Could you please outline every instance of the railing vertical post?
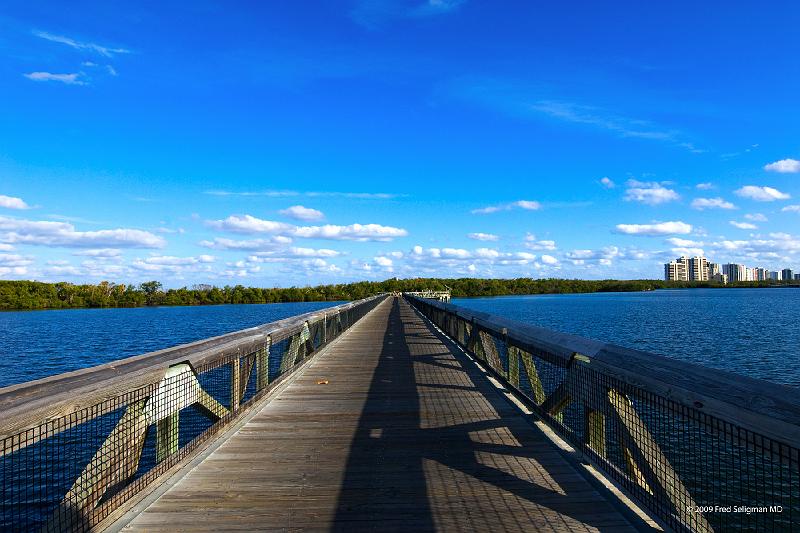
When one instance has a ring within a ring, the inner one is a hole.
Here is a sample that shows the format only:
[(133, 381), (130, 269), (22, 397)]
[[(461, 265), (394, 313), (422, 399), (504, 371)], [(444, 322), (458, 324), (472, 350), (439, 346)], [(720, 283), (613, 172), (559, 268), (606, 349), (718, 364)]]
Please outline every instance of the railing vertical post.
[(584, 405), (584, 443), (601, 457), (606, 457), (606, 440), (605, 417), (603, 413)]
[(267, 336), (266, 343), (258, 353), (256, 362), (257, 368), (257, 390), (259, 391), (264, 389), (269, 384), (269, 360), (271, 345), (271, 336)]
[(519, 389), (520, 385), (520, 373), (519, 350), (518, 348), (507, 344), (507, 353), (509, 365), (509, 381), (515, 388)]
[(510, 375), (510, 360), (508, 346), (508, 332), (507, 328), (502, 328), (501, 331), (502, 337), (502, 341), (506, 351), (506, 358), (503, 370), (505, 379), (508, 380)]
[(177, 452), (179, 448), (179, 411), (175, 411), (163, 419), (158, 421), (156, 425), (156, 463), (161, 462), (172, 454)]
[(230, 409), (232, 412), (238, 410), (241, 401), (240, 392), (240, 354), (238, 348), (236, 355), (232, 360), (230, 364), (231, 366), (231, 383), (230, 392), (231, 402)]

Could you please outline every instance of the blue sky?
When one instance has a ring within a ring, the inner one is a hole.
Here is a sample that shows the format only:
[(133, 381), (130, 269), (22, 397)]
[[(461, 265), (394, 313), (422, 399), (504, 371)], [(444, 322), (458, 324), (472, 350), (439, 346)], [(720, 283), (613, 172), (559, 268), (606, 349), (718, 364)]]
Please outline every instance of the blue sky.
[(156, 279), (171, 287), (200, 283), (281, 286), (418, 276), (658, 278), (664, 261), (683, 253), (703, 253), (715, 261), (800, 269), (800, 49), (798, 4), (668, 3), (619, 2), (613, 10), (596, 2), (480, 2), (473, 0), (366, 0), (311, 2), (73, 2), (11, 2), (0, 13), (0, 279), (131, 282)]

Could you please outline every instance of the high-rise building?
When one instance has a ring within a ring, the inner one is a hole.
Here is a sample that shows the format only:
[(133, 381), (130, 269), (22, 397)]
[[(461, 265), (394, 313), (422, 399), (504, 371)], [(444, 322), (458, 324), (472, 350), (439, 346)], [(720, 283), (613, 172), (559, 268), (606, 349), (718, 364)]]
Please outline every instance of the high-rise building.
[(786, 268), (781, 271), (781, 279), (784, 280), (793, 280), (794, 276), (793, 270), (788, 268)]
[(665, 280), (670, 281), (689, 281), (689, 261), (685, 256), (669, 262), (664, 265), (665, 269)]
[(721, 274), (721, 265), (718, 263), (708, 263), (708, 271), (709, 279), (718, 274)]
[(800, 273), (795, 273), (794, 275), (794, 279), (795, 281), (800, 280)]
[(782, 279), (781, 276), (781, 271), (771, 271), (770, 274), (770, 280), (776, 281), (780, 281)]
[[(688, 272), (688, 277), (689, 281), (708, 281), (709, 277), (709, 271), (708, 262), (705, 257), (695, 256), (687, 260)], [(681, 256), (680, 260), (685, 260), (685, 258)]]
[(719, 272), (718, 272), (714, 274), (708, 278), (712, 281), (715, 281), (719, 283), (726, 284), (728, 283), (728, 276)]
[(747, 281), (748, 276), (747, 273), (747, 269), (743, 264), (724, 264), (722, 267), (722, 273), (728, 277), (728, 281), (730, 282)]

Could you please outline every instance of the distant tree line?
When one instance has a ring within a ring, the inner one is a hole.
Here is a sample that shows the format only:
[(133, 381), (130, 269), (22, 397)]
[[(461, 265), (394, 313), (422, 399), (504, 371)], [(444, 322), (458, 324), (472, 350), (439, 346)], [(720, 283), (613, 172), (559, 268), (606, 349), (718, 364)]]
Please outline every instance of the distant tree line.
[(159, 281), (150, 281), (136, 285), (117, 284), (104, 281), (98, 284), (47, 283), (31, 281), (0, 281), (0, 309), (7, 310), (118, 307), (274, 303), (285, 302), (355, 300), (383, 292), (451, 289), (453, 297), (494, 296), (508, 295), (643, 291), (668, 288), (725, 287), (762, 287), (773, 286), (781, 282), (741, 282), (724, 286), (713, 282), (680, 282), (656, 280), (610, 280), (542, 279), (521, 278), (513, 279), (487, 279), (469, 278), (449, 279), (433, 278), (399, 279), (393, 278), (384, 281), (323, 285), (312, 287), (266, 288), (245, 287), (241, 285), (218, 287), (203, 285), (165, 290)]

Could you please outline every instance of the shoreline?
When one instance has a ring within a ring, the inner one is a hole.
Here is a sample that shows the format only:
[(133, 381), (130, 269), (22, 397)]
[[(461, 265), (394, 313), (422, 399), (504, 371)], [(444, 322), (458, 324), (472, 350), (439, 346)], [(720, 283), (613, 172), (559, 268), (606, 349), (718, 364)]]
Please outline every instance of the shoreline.
[(786, 283), (740, 282), (724, 285), (712, 282), (676, 282), (660, 280), (584, 280), (555, 278), (545, 279), (520, 278), (512, 279), (488, 278), (422, 278), (401, 280), (394, 278), (385, 281), (365, 282), (310, 287), (266, 288), (231, 286), (196, 289), (185, 288), (161, 290), (158, 281), (136, 286), (103, 282), (97, 285), (79, 285), (23, 281), (0, 281), (0, 312), (81, 309), (107, 309), (210, 306), (353, 301), (373, 293), (451, 288), (453, 298), (470, 298), (558, 294), (618, 293), (689, 289), (800, 288), (800, 283), (792, 281)]

